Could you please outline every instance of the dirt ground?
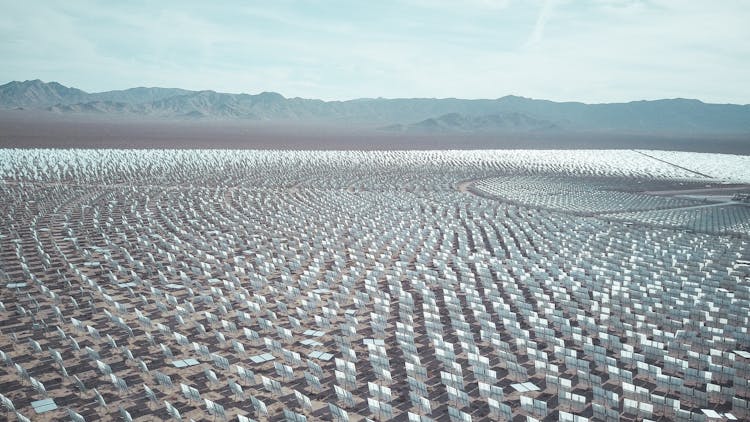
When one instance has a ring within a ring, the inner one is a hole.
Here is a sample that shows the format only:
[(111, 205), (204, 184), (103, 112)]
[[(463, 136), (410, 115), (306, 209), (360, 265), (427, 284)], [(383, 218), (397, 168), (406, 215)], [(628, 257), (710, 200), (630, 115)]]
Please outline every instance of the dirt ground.
[(556, 132), (551, 134), (542, 132), (511, 134), (411, 134), (393, 133), (377, 130), (373, 127), (291, 122), (262, 122), (242, 120), (187, 120), (144, 118), (135, 119), (119, 117), (80, 115), (62, 115), (46, 112), (19, 110), (0, 110), (0, 148), (200, 148), (317, 150), (322, 149), (340, 150), (475, 149), (654, 149), (681, 151), (750, 154), (750, 142), (747, 135), (685, 135), (675, 136), (632, 134)]

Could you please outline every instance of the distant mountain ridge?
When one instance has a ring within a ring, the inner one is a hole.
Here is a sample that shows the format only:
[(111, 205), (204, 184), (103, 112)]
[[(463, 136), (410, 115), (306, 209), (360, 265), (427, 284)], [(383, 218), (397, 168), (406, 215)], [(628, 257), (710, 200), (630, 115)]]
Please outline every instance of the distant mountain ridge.
[(59, 103), (74, 103), (86, 100), (90, 94), (78, 89), (66, 87), (56, 82), (45, 83), (39, 80), (20, 82), (14, 81), (4, 85), (0, 86), (0, 105), (7, 107), (38, 107), (47, 106)]
[(385, 130), (399, 132), (423, 133), (438, 132), (490, 132), (494, 131), (515, 132), (540, 131), (560, 129), (555, 123), (549, 121), (536, 119), (521, 113), (515, 112), (511, 113), (474, 116), (469, 116), (458, 113), (451, 113), (435, 118), (431, 118), (410, 124), (396, 124), (381, 128)]
[(20, 82), (16, 81), (0, 86), (0, 108), (45, 110), (58, 113), (93, 114), (197, 119), (246, 119), (264, 121), (308, 121), (355, 124), (392, 131), (423, 132), (509, 132), (542, 130), (551, 131), (592, 131), (596, 132), (682, 134), (721, 133), (750, 134), (750, 105), (708, 104), (698, 100), (672, 99), (605, 104), (587, 104), (575, 102), (557, 102), (513, 96), (491, 99), (468, 100), (451, 98), (441, 99), (360, 99), (344, 101), (324, 101), (315, 99), (287, 98), (273, 91), (256, 94), (233, 94), (210, 91), (195, 91), (173, 88), (137, 88), (96, 93), (90, 93), (53, 82), (46, 83), (38, 80)]

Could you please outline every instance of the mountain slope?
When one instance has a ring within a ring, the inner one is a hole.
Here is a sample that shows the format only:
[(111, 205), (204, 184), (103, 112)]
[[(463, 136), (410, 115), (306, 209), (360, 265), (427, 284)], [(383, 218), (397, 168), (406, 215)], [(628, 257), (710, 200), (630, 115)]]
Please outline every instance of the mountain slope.
[(622, 133), (685, 134), (718, 133), (750, 134), (750, 105), (707, 104), (697, 100), (674, 99), (607, 104), (588, 104), (573, 102), (557, 102), (512, 96), (495, 99), (468, 100), (451, 98), (441, 99), (361, 99), (345, 101), (326, 101), (298, 98), (286, 98), (277, 93), (265, 92), (256, 95), (220, 93), (213, 91), (193, 91), (171, 88), (136, 88), (98, 93), (88, 93), (53, 82), (34, 81), (11, 82), (0, 87), (0, 108), (33, 108), (59, 113), (104, 114), (186, 118), (309, 121), (354, 124), (371, 127), (384, 127), (398, 131), (456, 131), (460, 132), (554, 130)]
[(457, 113), (450, 113), (435, 118), (431, 118), (407, 125), (399, 124), (389, 126), (382, 128), (385, 130), (401, 132), (427, 132), (440, 133), (463, 132), (528, 132), (559, 129), (560, 127), (553, 122), (537, 119), (521, 113), (511, 113), (474, 116), (469, 116)]
[(37, 79), (38, 80), (29, 80), (21, 82), (15, 81), (0, 86), (0, 105), (6, 108), (25, 107), (37, 108), (60, 103), (71, 103), (83, 101), (87, 98), (87, 93), (75, 88), (69, 88), (55, 82), (45, 83)]
[(144, 87), (137, 87), (124, 90), (109, 91), (100, 93), (89, 94), (89, 99), (93, 101), (106, 101), (118, 103), (134, 104), (138, 104), (156, 101), (172, 97), (179, 95), (183, 95), (192, 92), (187, 90), (172, 88)]

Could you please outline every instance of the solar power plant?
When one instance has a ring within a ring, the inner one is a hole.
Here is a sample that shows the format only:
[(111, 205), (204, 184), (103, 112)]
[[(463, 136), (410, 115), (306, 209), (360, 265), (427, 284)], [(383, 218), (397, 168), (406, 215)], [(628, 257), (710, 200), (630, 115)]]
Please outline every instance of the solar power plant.
[(0, 150), (0, 395), (3, 419), (26, 421), (172, 420), (303, 421), (667, 421), (750, 420), (750, 204), (732, 199), (750, 187), (750, 156), (636, 150), (373, 151), (123, 150), (5, 150)]

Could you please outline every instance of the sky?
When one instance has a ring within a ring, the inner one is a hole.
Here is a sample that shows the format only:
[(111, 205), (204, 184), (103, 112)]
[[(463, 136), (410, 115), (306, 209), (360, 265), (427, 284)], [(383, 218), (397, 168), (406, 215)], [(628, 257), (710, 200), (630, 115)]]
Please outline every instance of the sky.
[(337, 100), (378, 97), (397, 98), (427, 97), (492, 98), (513, 95), (558, 101), (617, 102), (665, 98), (693, 98), (712, 103), (750, 103), (750, 0), (342, 0), (204, 1), (140, 0), (118, 1), (32, 1), (0, 0), (0, 84), (13, 80), (43, 79), (93, 92), (142, 86), (156, 86), (238, 93), (278, 92), (285, 96)]

